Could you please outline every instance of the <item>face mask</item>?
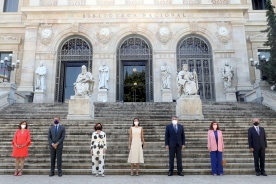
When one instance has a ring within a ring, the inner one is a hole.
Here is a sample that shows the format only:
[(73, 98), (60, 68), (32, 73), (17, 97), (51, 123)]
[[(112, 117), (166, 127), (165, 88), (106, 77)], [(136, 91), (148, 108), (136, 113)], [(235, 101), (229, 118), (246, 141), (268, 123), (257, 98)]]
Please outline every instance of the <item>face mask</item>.
[(21, 125), (21, 128), (24, 129), (26, 128), (26, 125)]
[(102, 127), (101, 126), (97, 126), (96, 129), (97, 130), (102, 130)]
[(135, 125), (138, 125), (140, 123), (138, 122), (134, 122)]
[(172, 120), (172, 122), (175, 126), (177, 124), (177, 120)]
[(60, 121), (56, 120), (55, 119), (54, 124), (58, 124), (59, 122)]
[(254, 126), (258, 126), (259, 124), (259, 122), (254, 122)]

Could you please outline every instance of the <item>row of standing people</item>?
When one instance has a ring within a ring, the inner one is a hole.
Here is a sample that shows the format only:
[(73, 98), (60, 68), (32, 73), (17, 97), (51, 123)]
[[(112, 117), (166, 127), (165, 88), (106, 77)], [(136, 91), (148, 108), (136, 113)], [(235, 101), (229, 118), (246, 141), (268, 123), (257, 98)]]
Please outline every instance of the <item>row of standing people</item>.
[[(178, 118), (174, 115), (172, 118), (172, 123), (166, 126), (165, 137), (165, 146), (169, 153), (169, 171), (168, 176), (172, 176), (174, 168), (174, 160), (176, 155), (177, 163), (177, 167), (178, 175), (183, 176), (182, 159), (182, 151), (185, 147), (185, 135), (184, 126), (178, 123)], [(250, 150), (253, 152), (256, 175), (258, 176), (262, 175), (267, 176), (265, 169), (265, 152), (267, 148), (266, 134), (264, 128), (259, 126), (259, 119), (256, 118), (252, 120), (253, 126), (248, 129), (248, 142)], [(51, 167), (49, 176), (54, 176), (55, 166), (56, 159), (57, 161), (58, 176), (62, 177), (62, 159), (63, 143), (65, 136), (65, 127), (60, 124), (60, 119), (57, 115), (53, 120), (54, 125), (49, 128), (48, 134), (48, 138), (51, 162)], [(136, 165), (136, 176), (139, 176), (139, 165), (144, 162), (143, 149), (147, 148), (144, 138), (144, 130), (140, 125), (139, 118), (134, 118), (132, 126), (129, 131), (129, 137), (128, 146), (129, 152), (128, 161), (131, 165), (131, 171), (130, 175), (133, 176), (134, 163)], [(12, 142), (13, 148), (12, 157), (15, 157), (15, 171), (14, 176), (22, 176), (23, 172), (25, 158), (28, 157), (28, 148), (31, 144), (31, 137), (27, 122), (23, 120), (19, 125)], [(213, 121), (210, 126), (208, 133), (208, 142), (207, 146), (210, 153), (211, 169), (213, 175), (224, 175), (223, 168), (221, 163), (224, 150), (224, 144), (222, 132), (217, 121)], [(104, 165), (106, 150), (107, 150), (106, 135), (103, 131), (103, 127), (101, 123), (96, 123), (94, 127), (95, 132), (92, 133), (91, 145), (92, 165), (92, 174), (104, 176)]]

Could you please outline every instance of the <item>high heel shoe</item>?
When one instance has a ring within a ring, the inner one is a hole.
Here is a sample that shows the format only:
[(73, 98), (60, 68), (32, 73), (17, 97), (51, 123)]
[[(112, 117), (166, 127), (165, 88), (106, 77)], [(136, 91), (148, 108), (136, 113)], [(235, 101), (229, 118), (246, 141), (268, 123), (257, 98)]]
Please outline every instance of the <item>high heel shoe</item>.
[(18, 173), (17, 176), (22, 176), (22, 171)]
[(14, 176), (18, 176), (18, 172), (16, 172), (12, 175)]

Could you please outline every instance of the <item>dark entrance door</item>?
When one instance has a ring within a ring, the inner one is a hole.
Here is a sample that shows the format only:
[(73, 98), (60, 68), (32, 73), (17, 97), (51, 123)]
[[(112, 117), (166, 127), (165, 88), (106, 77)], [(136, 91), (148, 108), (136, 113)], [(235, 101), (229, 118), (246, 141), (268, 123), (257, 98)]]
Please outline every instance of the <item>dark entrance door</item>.
[(129, 61), (124, 61), (124, 102), (146, 102), (146, 88), (145, 77), (146, 79), (145, 70), (145, 63), (147, 62), (143, 61), (137, 62), (138, 61), (133, 62)]
[(64, 81), (64, 91), (63, 100), (61, 101), (69, 100), (71, 96), (75, 94), (74, 91), (74, 84), (78, 76), (82, 71), (81, 66), (84, 65), (87, 67), (88, 67), (88, 62), (82, 62), (78, 61), (78, 62), (71, 61), (69, 62), (63, 62), (64, 72), (65, 70)]

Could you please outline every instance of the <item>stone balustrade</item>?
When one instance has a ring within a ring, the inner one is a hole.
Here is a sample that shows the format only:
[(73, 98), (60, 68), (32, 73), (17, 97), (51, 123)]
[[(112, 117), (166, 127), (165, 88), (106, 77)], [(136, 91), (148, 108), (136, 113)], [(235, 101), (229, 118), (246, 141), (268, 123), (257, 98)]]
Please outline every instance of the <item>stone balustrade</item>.
[[(148, 1), (142, 0), (39, 0), (41, 1), (35, 0), (29, 0), (29, 6), (102, 6), (123, 5), (128, 5), (132, 6), (141, 5), (151, 5), (149, 4), (156, 5), (181, 5), (179, 4), (187, 5), (191, 5), (210, 4), (219, 4), (217, 5), (226, 4), (245, 4), (246, 2), (239, 0), (146, 0)], [(24, 3), (24, 6), (28, 6), (27, 3)]]

